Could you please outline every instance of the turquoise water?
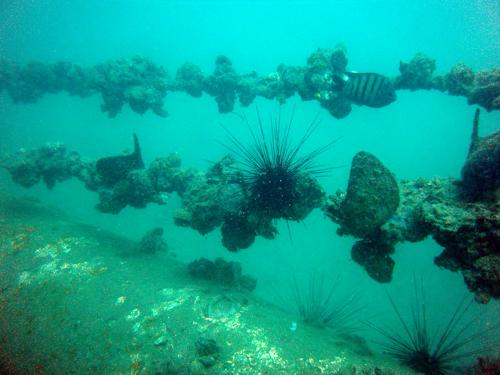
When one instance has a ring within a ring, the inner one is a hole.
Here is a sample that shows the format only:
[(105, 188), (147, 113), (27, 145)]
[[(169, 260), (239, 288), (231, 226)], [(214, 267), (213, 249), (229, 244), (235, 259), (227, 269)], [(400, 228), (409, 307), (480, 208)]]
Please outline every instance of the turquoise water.
[[(112, 59), (141, 55), (164, 67), (173, 77), (180, 64), (188, 61), (199, 65), (207, 76), (213, 71), (216, 56), (223, 54), (229, 57), (238, 74), (254, 70), (262, 75), (275, 71), (278, 64), (304, 65), (308, 56), (318, 48), (332, 48), (340, 42), (346, 46), (350, 69), (397, 76), (400, 60), (408, 61), (419, 51), (437, 59), (436, 75), (445, 73), (460, 61), (476, 70), (498, 68), (500, 61), (500, 7), (496, 1), (290, 1), (216, 1), (3, 1), (0, 16), (0, 56), (20, 64), (34, 60), (50, 63), (65, 60), (88, 67)], [(278, 221), (279, 236), (271, 241), (258, 236), (252, 247), (231, 254), (222, 245), (218, 229), (204, 236), (193, 230), (176, 226), (172, 219), (173, 212), (180, 207), (180, 199), (173, 193), (165, 206), (150, 204), (144, 209), (125, 208), (119, 215), (103, 214), (94, 209), (98, 196), (73, 179), (58, 184), (51, 191), (41, 183), (28, 190), (14, 184), (4, 169), (0, 173), (0, 186), (3, 191), (33, 197), (50, 206), (55, 206), (79, 221), (107, 230), (132, 240), (139, 240), (150, 228), (163, 227), (167, 244), (183, 263), (201, 257), (234, 260), (242, 264), (244, 271), (258, 279), (257, 295), (275, 303), (275, 293), (285, 288), (292, 274), (339, 276), (345, 288), (359, 290), (376, 323), (392, 323), (395, 317), (385, 295), (386, 288), (403, 306), (411, 298), (413, 274), (424, 275), (429, 306), (436, 309), (437, 319), (443, 322), (463, 295), (469, 295), (461, 274), (438, 268), (432, 261), (443, 249), (431, 239), (415, 243), (400, 243), (396, 247), (393, 281), (388, 285), (377, 284), (349, 257), (354, 238), (336, 236), (337, 226), (316, 209), (302, 223)], [(56, 141), (90, 159), (113, 155), (131, 147), (131, 133), (137, 133), (141, 142), (144, 161), (147, 166), (154, 158), (176, 152), (182, 159), (183, 166), (204, 170), (227, 153), (220, 143), (225, 137), (221, 124), (233, 130), (245, 142), (251, 139), (239, 118), (230, 114), (220, 114), (212, 97), (193, 98), (184, 93), (169, 92), (164, 101), (170, 116), (162, 118), (149, 111), (143, 115), (136, 114), (126, 105), (115, 118), (108, 118), (100, 109), (100, 95), (81, 98), (62, 93), (45, 95), (34, 104), (14, 104), (4, 91), (0, 96), (0, 151), (7, 153)], [(321, 163), (339, 167), (319, 181), (328, 194), (347, 187), (351, 159), (359, 150), (373, 153), (400, 179), (431, 178), (437, 176), (458, 178), (468, 150), (474, 111), (464, 97), (452, 96), (436, 91), (415, 91), (399, 90), (397, 102), (382, 108), (355, 107), (345, 119), (335, 119), (315, 101), (302, 101), (296, 94), (280, 107), (286, 118), (295, 107), (294, 134), (301, 135), (318, 112), (322, 123), (305, 148), (312, 149), (331, 139), (341, 137), (334, 147), (319, 157)], [(256, 121), (256, 106), (266, 117), (279, 109), (277, 102), (259, 97), (246, 109), (237, 104), (234, 111)], [(482, 110), (480, 135), (485, 136), (499, 130), (500, 112)], [(474, 305), (485, 320), (494, 320), (500, 311), (497, 300), (485, 305)]]

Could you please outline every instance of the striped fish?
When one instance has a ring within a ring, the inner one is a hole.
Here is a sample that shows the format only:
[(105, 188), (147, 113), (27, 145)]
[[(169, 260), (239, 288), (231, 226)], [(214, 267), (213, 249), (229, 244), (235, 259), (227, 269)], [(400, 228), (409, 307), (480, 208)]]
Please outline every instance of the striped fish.
[(396, 95), (394, 87), (391, 81), (385, 76), (375, 73), (360, 73), (346, 72), (341, 79), (343, 82), (340, 87), (343, 96), (355, 104), (378, 108), (389, 104), (396, 100)]

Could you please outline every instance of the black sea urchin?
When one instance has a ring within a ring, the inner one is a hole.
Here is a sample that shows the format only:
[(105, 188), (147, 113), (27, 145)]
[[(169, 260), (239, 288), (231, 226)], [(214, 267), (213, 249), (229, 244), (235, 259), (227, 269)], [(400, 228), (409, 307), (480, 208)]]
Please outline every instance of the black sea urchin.
[(340, 280), (325, 280), (324, 277), (313, 274), (306, 285), (299, 282), (295, 275), (290, 286), (291, 298), (289, 298), (294, 305), (302, 322), (309, 325), (321, 328), (327, 328), (339, 334), (343, 334), (352, 333), (355, 329), (359, 320), (360, 313), (364, 308), (359, 302), (357, 298), (357, 293), (342, 293), (339, 289)]
[[(285, 126), (281, 122), (281, 117), (280, 113), (270, 121), (270, 134), (266, 132), (259, 113), (258, 114), (258, 128), (256, 132), (248, 125), (252, 141), (251, 145), (245, 145), (224, 126), (230, 143), (225, 145), (234, 155), (238, 162), (237, 175), (249, 197), (247, 210), (272, 219), (283, 218), (290, 220), (298, 220), (302, 218), (294, 213), (293, 207), (303, 200), (307, 200), (307, 193), (301, 184), (308, 184), (313, 186), (314, 182), (311, 177), (321, 175), (331, 169), (314, 164), (314, 159), (333, 145), (335, 140), (304, 155), (300, 156), (301, 149), (319, 125), (318, 116), (313, 120), (298, 143), (293, 146), (290, 133), (293, 121), (293, 113), (289, 122)], [(315, 184), (316, 191), (320, 187)]]
[(393, 298), (389, 296), (390, 303), (401, 325), (402, 333), (395, 330), (390, 330), (371, 325), (389, 341), (383, 345), (386, 353), (411, 369), (426, 375), (439, 375), (462, 374), (465, 366), (464, 361), (470, 359), (474, 360), (478, 354), (488, 349), (484, 342), (477, 344), (489, 330), (476, 331), (468, 333), (472, 323), (476, 320), (477, 316), (473, 318), (465, 318), (474, 301), (464, 298), (457, 306), (445, 325), (436, 332), (430, 332), (428, 325), (428, 319), (423, 289), (419, 292), (415, 285), (415, 303), (411, 311), (412, 317), (410, 321), (404, 319)]

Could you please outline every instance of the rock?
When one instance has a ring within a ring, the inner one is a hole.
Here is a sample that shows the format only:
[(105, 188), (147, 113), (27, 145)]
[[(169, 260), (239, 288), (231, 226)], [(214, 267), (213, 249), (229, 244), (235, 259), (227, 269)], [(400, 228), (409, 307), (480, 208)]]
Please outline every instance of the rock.
[(203, 336), (200, 336), (195, 343), (195, 346), (199, 357), (198, 359), (202, 365), (208, 368), (214, 366), (219, 356), (220, 351), (220, 347), (219, 347), (214, 339)]
[(211, 338), (204, 336), (200, 336), (195, 343), (196, 348), (198, 355), (203, 356), (211, 355), (216, 354), (220, 352), (220, 349), (216, 342), (213, 338)]
[(394, 245), (384, 241), (379, 237), (371, 239), (364, 239), (355, 243), (352, 248), (351, 256), (354, 261), (363, 266), (371, 278), (381, 283), (389, 283), (392, 279), (392, 274), (395, 263), (393, 259), (389, 256), (394, 252)]
[(256, 234), (256, 227), (248, 219), (246, 215), (229, 215), (225, 218), (221, 228), (222, 242), (225, 248), (231, 251), (235, 252), (241, 249), (245, 249), (251, 246), (255, 240)]
[(200, 363), (205, 367), (211, 367), (215, 364), (217, 359), (213, 356), (204, 356), (199, 358)]
[(213, 281), (222, 285), (245, 290), (251, 291), (256, 288), (257, 281), (252, 277), (248, 275), (242, 275), (242, 268), (240, 263), (236, 262), (228, 262), (219, 257), (213, 262), (205, 258), (200, 258), (188, 264), (188, 270), (191, 276), (197, 278)]
[(206, 316), (213, 319), (227, 318), (237, 313), (240, 309), (241, 305), (239, 301), (234, 298), (227, 295), (219, 295), (210, 301), (207, 306), (206, 312)]
[(397, 183), (392, 173), (374, 156), (366, 152), (360, 152), (354, 156), (352, 163), (347, 191), (344, 201), (340, 205), (340, 211), (336, 213), (339, 217), (341, 225), (341, 232), (350, 234), (356, 237), (363, 238), (370, 236), (388, 220), (393, 216), (397, 209), (399, 204), (399, 191)]
[(160, 227), (159, 228), (155, 228), (147, 232), (142, 238), (139, 243), (139, 252), (147, 254), (153, 254), (159, 251), (163, 251), (167, 249), (167, 246), (163, 238), (164, 229)]
[(157, 346), (161, 346), (165, 345), (168, 341), (168, 337), (164, 335), (163, 335), (154, 341), (154, 345)]

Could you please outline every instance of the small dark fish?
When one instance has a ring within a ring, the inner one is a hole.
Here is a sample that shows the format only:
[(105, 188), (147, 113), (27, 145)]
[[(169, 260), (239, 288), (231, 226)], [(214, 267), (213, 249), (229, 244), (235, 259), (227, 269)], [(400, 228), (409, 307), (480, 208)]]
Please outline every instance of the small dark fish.
[(141, 154), (140, 146), (136, 134), (134, 134), (134, 152), (128, 155), (124, 155), (105, 157), (96, 161), (96, 169), (104, 185), (108, 187), (113, 187), (118, 182), (126, 178), (129, 172), (136, 169), (143, 169), (144, 165)]
[(377, 73), (362, 73), (346, 72), (340, 79), (340, 89), (344, 97), (357, 105), (364, 105), (376, 108), (385, 106), (395, 101), (396, 97), (395, 89), (390, 79)]

